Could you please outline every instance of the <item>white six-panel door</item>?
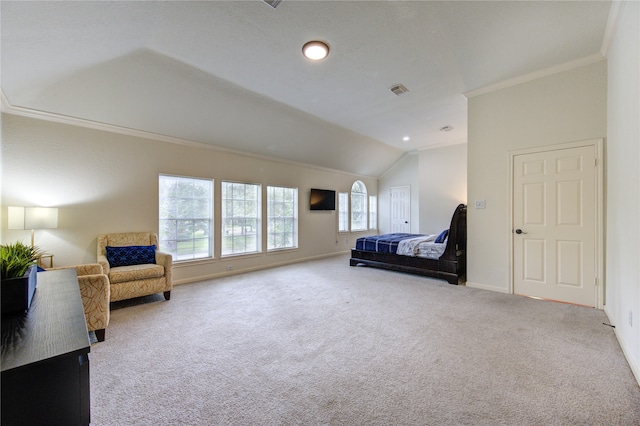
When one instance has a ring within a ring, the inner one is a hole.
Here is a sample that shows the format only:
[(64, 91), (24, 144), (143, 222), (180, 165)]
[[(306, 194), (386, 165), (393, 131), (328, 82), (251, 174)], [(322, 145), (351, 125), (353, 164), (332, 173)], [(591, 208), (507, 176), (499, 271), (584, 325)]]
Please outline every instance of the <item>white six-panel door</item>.
[(524, 295), (590, 306), (597, 306), (596, 271), (598, 263), (597, 236), (597, 198), (596, 147), (591, 145), (578, 147), (515, 155), (513, 159), (513, 285), (514, 293)]
[(390, 201), (391, 213), (390, 215), (391, 219), (390, 228), (392, 233), (406, 233), (410, 232), (410, 187), (408, 186), (390, 187)]

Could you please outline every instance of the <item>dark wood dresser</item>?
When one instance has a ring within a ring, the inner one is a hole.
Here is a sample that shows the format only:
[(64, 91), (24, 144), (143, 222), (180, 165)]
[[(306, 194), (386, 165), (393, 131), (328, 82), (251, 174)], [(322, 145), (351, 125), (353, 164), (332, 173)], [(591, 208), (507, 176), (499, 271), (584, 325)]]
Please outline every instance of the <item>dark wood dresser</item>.
[(36, 291), (30, 308), (27, 314), (2, 318), (1, 381), (1, 422), (3, 426), (18, 425), (88, 425), (90, 421), (89, 341), (85, 317), (75, 269), (38, 272)]

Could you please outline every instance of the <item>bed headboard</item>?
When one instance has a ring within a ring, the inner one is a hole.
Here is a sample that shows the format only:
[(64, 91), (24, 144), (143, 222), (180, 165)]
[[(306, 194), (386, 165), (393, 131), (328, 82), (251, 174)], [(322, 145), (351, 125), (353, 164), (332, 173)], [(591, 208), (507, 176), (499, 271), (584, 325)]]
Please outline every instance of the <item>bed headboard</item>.
[(463, 204), (459, 204), (456, 208), (452, 217), (447, 244), (444, 254), (439, 259), (455, 261), (458, 257), (458, 253), (466, 253), (467, 227), (467, 222), (466, 218), (467, 212), (467, 206)]

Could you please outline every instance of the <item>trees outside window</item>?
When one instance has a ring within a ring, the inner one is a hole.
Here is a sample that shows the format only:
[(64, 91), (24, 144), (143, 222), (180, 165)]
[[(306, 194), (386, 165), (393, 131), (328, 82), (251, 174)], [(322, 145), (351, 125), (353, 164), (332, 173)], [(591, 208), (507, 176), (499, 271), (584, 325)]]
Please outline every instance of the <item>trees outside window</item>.
[(196, 259), (213, 257), (213, 226), (213, 180), (196, 178), (159, 175), (159, 249), (172, 254), (175, 262)]

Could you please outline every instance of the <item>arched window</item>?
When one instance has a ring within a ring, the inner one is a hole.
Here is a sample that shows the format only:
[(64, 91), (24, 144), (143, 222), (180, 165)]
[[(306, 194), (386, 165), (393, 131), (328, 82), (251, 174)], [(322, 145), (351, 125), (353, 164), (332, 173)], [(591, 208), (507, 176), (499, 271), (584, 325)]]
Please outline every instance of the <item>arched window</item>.
[(360, 180), (354, 182), (351, 189), (351, 231), (358, 231), (367, 230), (368, 208), (368, 203), (367, 190), (365, 184)]

